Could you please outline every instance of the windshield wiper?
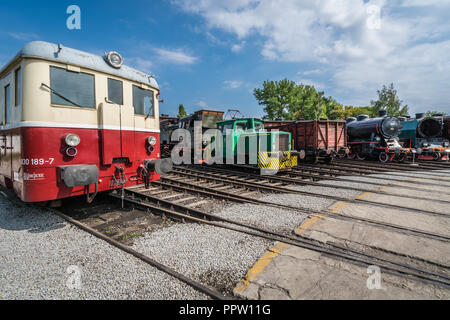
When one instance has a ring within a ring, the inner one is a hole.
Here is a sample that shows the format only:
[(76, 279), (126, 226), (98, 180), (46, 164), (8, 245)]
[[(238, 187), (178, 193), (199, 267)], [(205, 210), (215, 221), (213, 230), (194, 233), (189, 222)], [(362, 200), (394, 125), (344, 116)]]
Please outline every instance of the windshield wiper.
[(47, 88), (54, 94), (61, 98), (78, 107), (82, 108), (83, 107), (78, 104), (65, 97), (50, 87), (43, 83), (41, 83), (41, 85)]

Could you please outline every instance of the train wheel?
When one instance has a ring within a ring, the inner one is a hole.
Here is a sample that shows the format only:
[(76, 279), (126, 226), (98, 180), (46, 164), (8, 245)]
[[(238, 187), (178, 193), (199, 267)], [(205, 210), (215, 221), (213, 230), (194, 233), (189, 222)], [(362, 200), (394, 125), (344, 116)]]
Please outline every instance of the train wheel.
[(437, 152), (434, 152), (433, 155), (433, 160), (436, 161), (440, 160), (441, 158), (441, 153)]
[(361, 155), (360, 153), (357, 153), (356, 156), (358, 160), (362, 160), (361, 161), (366, 159), (366, 157)]
[(380, 156), (378, 157), (380, 162), (384, 163), (388, 162), (389, 158), (390, 158), (388, 154), (384, 152), (382, 152), (378, 155)]
[(400, 153), (402, 154), (399, 154), (396, 160), (399, 162), (404, 162), (406, 159), (406, 154), (404, 153)]
[(352, 161), (355, 157), (357, 155), (353, 153), (349, 153), (347, 156), (348, 159), (352, 159)]
[(318, 156), (314, 156), (313, 158), (313, 162), (312, 160), (313, 164), (317, 164), (319, 161), (319, 157)]

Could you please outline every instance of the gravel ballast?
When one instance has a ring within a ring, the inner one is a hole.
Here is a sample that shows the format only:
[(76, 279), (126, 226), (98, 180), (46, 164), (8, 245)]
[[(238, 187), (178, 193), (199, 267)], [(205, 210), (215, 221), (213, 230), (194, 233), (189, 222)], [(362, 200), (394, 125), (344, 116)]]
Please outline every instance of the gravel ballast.
[[(203, 299), (207, 297), (188, 286), (136, 258), (77, 228), (68, 224), (45, 209), (19, 206), (0, 196), (0, 299)], [(69, 266), (74, 266), (81, 271), (80, 289), (76, 288), (78, 283), (69, 279), (76, 279), (76, 272), (67, 273)]]
[(133, 249), (153, 257), (159, 261), (190, 277), (200, 280), (205, 284), (214, 285), (217, 289), (229, 294), (237, 281), (243, 277), (249, 269), (266, 250), (271, 243), (270, 241), (217, 227), (191, 223), (187, 224), (177, 224), (137, 239), (133, 245)]

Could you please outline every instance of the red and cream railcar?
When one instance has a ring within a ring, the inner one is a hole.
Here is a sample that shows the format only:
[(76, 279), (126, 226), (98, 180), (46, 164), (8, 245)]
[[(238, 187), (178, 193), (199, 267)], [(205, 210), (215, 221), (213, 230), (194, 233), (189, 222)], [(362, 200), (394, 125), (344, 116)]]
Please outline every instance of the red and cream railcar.
[(88, 200), (92, 199), (92, 195), (99, 192), (159, 179), (159, 173), (171, 164), (160, 161), (158, 104), (159, 88), (154, 78), (124, 65), (122, 56), (115, 52), (105, 53), (104, 57), (45, 42), (31, 42), (24, 47), (9, 64), (0, 71), (0, 184), (13, 190), (25, 202), (39, 202), (87, 194)]

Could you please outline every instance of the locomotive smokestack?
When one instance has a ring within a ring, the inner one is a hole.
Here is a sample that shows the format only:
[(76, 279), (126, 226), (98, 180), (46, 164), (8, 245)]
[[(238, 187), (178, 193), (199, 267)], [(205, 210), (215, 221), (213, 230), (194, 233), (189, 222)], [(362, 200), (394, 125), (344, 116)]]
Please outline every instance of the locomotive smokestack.
[(387, 111), (385, 110), (379, 110), (379, 117), (386, 117), (387, 115)]
[(416, 115), (415, 115), (417, 120), (418, 120), (424, 117), (424, 113), (416, 113)]

